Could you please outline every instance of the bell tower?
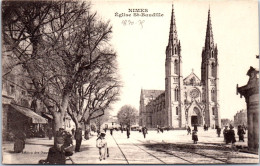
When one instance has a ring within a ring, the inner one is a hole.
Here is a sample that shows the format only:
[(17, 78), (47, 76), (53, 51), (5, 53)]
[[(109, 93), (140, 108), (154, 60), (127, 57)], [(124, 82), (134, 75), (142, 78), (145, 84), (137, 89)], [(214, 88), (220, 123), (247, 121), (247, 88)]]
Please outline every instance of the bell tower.
[(182, 120), (181, 116), (185, 117), (185, 113), (182, 109), (181, 101), (182, 99), (181, 92), (183, 88), (182, 64), (181, 51), (181, 47), (180, 42), (178, 39), (176, 24), (174, 12), (174, 7), (172, 4), (172, 9), (170, 27), (169, 37), (168, 41), (168, 45), (166, 48), (165, 72), (165, 106), (167, 114), (165, 115), (167, 120), (167, 122), (165, 122), (165, 125), (173, 127), (180, 127), (185, 126), (185, 122), (180, 121)]
[(210, 10), (209, 8), (208, 14), (207, 27), (206, 32), (205, 45), (202, 50), (201, 76), (202, 90), (202, 99), (205, 103), (204, 121), (208, 126), (216, 128), (214, 127), (218, 126), (221, 127), (220, 119), (219, 104), (219, 75), (218, 70), (219, 66), (218, 61), (218, 53), (217, 44), (214, 44), (213, 33), (210, 14)]

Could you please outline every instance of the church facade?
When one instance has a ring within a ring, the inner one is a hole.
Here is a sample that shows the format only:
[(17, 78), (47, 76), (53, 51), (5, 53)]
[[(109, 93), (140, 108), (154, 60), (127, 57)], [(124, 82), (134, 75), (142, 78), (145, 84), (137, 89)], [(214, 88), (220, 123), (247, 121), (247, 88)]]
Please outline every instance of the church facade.
[(165, 91), (157, 90), (148, 90), (142, 89), (140, 97), (139, 119), (139, 125), (154, 128), (158, 126), (176, 128), (184, 128), (187, 126), (191, 126), (195, 125), (202, 126), (205, 124), (213, 128), (221, 125), (220, 120), (219, 92), (218, 53), (217, 45), (214, 43), (212, 27), (211, 23), (210, 10), (208, 12), (208, 16), (206, 34), (205, 44), (202, 49), (201, 60), (201, 79), (192, 71), (191, 74), (184, 78), (182, 74), (182, 65), (181, 44), (177, 32), (174, 11), (173, 7), (172, 9), (168, 44), (166, 48), (165, 73)]

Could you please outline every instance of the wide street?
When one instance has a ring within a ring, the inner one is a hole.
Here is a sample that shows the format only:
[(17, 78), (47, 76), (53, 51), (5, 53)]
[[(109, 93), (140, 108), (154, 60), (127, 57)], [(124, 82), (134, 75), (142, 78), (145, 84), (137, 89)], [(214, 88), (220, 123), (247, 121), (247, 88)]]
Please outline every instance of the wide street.
[[(145, 139), (142, 134), (137, 131), (132, 131), (129, 139), (127, 139), (126, 132), (122, 133), (119, 131), (114, 131), (112, 137), (107, 130), (106, 140), (107, 139), (109, 150), (109, 157), (105, 160), (99, 161), (98, 149), (96, 147), (96, 135), (94, 135), (88, 140), (83, 139), (81, 150), (80, 152), (74, 154), (71, 158), (74, 164), (216, 164), (249, 163), (259, 163), (259, 157), (258, 155), (246, 152), (243, 148), (247, 146), (247, 136), (244, 142), (236, 142), (236, 148), (233, 152), (229, 145), (225, 145), (223, 141), (223, 134), (221, 137), (217, 137), (216, 130), (210, 129), (207, 131), (203, 131), (201, 127), (199, 130), (198, 135), (199, 139), (198, 144), (192, 144), (191, 135), (187, 135), (186, 130), (178, 130), (164, 131), (164, 133), (157, 133), (157, 131), (148, 131), (147, 137)], [(13, 153), (13, 142), (3, 142), (3, 164), (37, 164), (40, 159), (46, 159), (48, 150), (53, 145), (53, 140), (49, 140), (46, 138), (35, 138), (31, 139), (27, 139), (25, 148), (23, 153), (17, 154)], [(72, 161), (68, 160), (66, 164), (72, 164)], [(237, 136), (236, 139), (238, 141)]]

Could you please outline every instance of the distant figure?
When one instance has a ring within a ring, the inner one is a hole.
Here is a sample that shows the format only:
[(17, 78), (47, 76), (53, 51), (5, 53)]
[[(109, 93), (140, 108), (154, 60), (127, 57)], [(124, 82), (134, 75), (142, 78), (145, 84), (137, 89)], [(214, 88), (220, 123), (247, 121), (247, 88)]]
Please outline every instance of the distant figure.
[(110, 135), (113, 135), (113, 128), (111, 128), (110, 131)]
[(239, 124), (237, 134), (239, 137), (239, 141), (243, 141), (244, 143), (244, 136), (245, 132), (243, 127), (240, 125)]
[(105, 134), (106, 136), (105, 132), (101, 132), (98, 137), (96, 141), (96, 147), (99, 149), (99, 153), (100, 157), (99, 158), (101, 162), (102, 158), (104, 160), (107, 158), (105, 157), (109, 157), (108, 151), (109, 153), (107, 146), (107, 142), (105, 138)]
[(160, 127), (160, 130), (163, 134), (164, 130), (163, 127)]
[(120, 127), (121, 131), (122, 134), (123, 132), (123, 127)]
[(82, 140), (82, 130), (83, 129), (79, 128), (77, 130), (76, 128), (75, 137), (76, 143), (75, 152), (79, 152), (80, 150), (80, 148)]
[(21, 153), (25, 147), (25, 143), (26, 137), (25, 133), (22, 131), (17, 130), (19, 131), (15, 132), (14, 148), (14, 152), (17, 153)]
[(192, 139), (194, 142), (194, 144), (197, 144), (198, 138), (197, 132), (198, 131), (194, 130), (192, 132)]
[(144, 136), (144, 138), (146, 138), (147, 130), (147, 128), (145, 126), (142, 128), (142, 132)]
[(127, 138), (131, 137), (130, 136), (130, 127), (128, 127), (126, 128)]
[(107, 128), (104, 129), (104, 130), (106, 134)]
[(189, 125), (187, 128), (187, 133), (188, 131), (187, 135), (191, 134), (191, 129)]
[(227, 139), (228, 133), (228, 126), (225, 126), (225, 129), (223, 130), (224, 142), (226, 142), (227, 145), (228, 143), (228, 137)]
[(218, 126), (216, 126), (217, 130), (216, 128), (218, 136), (219, 138), (221, 133), (221, 128)]
[(157, 126), (157, 133), (161, 132), (160, 131), (160, 128), (158, 124)]
[(230, 143), (231, 141), (231, 147), (233, 150), (234, 145), (236, 141), (235, 136), (235, 131), (232, 129), (235, 128), (231, 125), (230, 124), (230, 128), (228, 132), (228, 139)]
[(207, 129), (207, 127), (205, 123), (204, 125), (204, 131), (208, 130)]

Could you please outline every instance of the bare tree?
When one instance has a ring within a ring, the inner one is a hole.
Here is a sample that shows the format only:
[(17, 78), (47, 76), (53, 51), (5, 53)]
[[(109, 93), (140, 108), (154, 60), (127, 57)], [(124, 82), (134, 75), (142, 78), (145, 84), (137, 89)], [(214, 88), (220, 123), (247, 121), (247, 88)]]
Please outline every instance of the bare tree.
[[(89, 10), (89, 6), (83, 2), (69, 1), (55, 1), (37, 2), (33, 1), (21, 2), (4, 1), (2, 9), (3, 19), (3, 35), (4, 41), (15, 54), (16, 65), (21, 65), (26, 69), (28, 78), (30, 78), (32, 87), (28, 91), (36, 98), (42, 101), (54, 117), (54, 128), (56, 132), (62, 126), (64, 121), (64, 117), (68, 109), (73, 107), (68, 107), (70, 99), (75, 96), (76, 92), (84, 89), (91, 81), (84, 79), (90, 79), (91, 73), (95, 72), (97, 64), (103, 64), (96, 62), (101, 62), (110, 57), (116, 57), (109, 47), (109, 41), (112, 28), (109, 24), (109, 22), (105, 23), (96, 19), (96, 13), (91, 14)], [(97, 98), (99, 102), (93, 102), (91, 111), (95, 112), (94, 108), (106, 109), (112, 101), (110, 95), (113, 88), (108, 88), (104, 89), (105, 85), (103, 81), (103, 84), (98, 84), (101, 88), (97, 93), (103, 91)], [(114, 61), (104, 61), (107, 62), (111, 63)], [(113, 87), (113, 84), (108, 85)], [(106, 97), (105, 99), (101, 94)]]
[(120, 110), (117, 115), (118, 121), (121, 126), (128, 126), (132, 125), (136, 123), (137, 113), (138, 112), (137, 109), (130, 105), (126, 105), (122, 107), (121, 106)]

